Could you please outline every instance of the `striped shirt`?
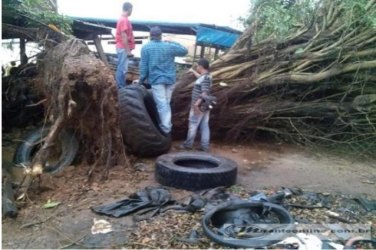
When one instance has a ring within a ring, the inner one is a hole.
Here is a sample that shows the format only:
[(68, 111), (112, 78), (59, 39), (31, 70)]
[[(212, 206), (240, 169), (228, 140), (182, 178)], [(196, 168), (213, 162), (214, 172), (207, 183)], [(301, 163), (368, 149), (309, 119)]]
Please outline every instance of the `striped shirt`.
[(163, 84), (174, 84), (176, 81), (175, 56), (185, 56), (188, 52), (186, 48), (179, 44), (174, 42), (168, 42), (157, 40), (152, 40), (144, 45), (141, 50), (140, 73), (140, 82), (142, 83), (147, 79), (148, 84), (152, 85)]
[(212, 83), (212, 78), (210, 74), (208, 73), (201, 75), (195, 82), (192, 92), (192, 98), (191, 105), (193, 106), (199, 98), (203, 92), (206, 92), (207, 95), (210, 95), (210, 90)]

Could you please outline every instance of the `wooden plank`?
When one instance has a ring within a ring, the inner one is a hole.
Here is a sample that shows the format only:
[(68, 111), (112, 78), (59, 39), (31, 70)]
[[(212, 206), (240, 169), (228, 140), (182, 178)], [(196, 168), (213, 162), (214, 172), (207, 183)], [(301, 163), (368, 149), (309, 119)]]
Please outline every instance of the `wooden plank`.
[(107, 58), (105, 54), (101, 43), (101, 40), (97, 35), (94, 39), (94, 43), (95, 45), (100, 58), (108, 67), (109, 65)]

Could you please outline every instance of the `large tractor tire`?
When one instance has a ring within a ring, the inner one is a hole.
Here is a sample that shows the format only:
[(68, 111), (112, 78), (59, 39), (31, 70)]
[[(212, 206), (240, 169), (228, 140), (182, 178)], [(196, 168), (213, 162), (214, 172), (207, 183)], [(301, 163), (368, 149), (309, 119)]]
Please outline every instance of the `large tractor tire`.
[(194, 191), (213, 188), (221, 186), (230, 186), (236, 184), (237, 172), (237, 163), (227, 158), (210, 154), (193, 152), (192, 153), (186, 152), (182, 152), (178, 153), (172, 153), (163, 155), (157, 158), (156, 163), (155, 175), (156, 179), (160, 184), (181, 189), (192, 190)]
[(162, 132), (159, 127), (159, 116), (151, 93), (142, 86), (140, 85), (130, 85), (119, 90), (120, 125), (125, 144), (129, 152), (137, 156), (144, 157), (151, 157), (158, 156), (167, 152), (171, 146), (171, 139), (170, 135), (167, 135)]

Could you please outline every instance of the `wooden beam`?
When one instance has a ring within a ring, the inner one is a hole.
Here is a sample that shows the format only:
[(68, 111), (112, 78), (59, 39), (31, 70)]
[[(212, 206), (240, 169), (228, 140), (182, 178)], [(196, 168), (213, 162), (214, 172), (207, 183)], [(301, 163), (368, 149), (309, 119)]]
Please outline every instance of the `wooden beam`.
[(107, 58), (105, 54), (101, 43), (101, 38), (100, 40), (99, 36), (96, 36), (94, 39), (94, 43), (95, 45), (100, 58), (108, 67), (109, 65)]
[(3, 23), (2, 26), (2, 39), (3, 39), (24, 38), (30, 41), (31, 40), (37, 40), (37, 38), (38, 28), (27, 28), (19, 26)]
[(205, 52), (205, 46), (201, 45), (200, 58), (204, 58)]
[(193, 56), (192, 65), (195, 61), (197, 48), (197, 43), (195, 43), (194, 51)]
[(215, 49), (214, 58), (215, 60), (218, 59), (219, 49), (217, 46)]
[(26, 55), (26, 42), (24, 38), (20, 38), (20, 53), (21, 65), (24, 65), (28, 63), (28, 57)]

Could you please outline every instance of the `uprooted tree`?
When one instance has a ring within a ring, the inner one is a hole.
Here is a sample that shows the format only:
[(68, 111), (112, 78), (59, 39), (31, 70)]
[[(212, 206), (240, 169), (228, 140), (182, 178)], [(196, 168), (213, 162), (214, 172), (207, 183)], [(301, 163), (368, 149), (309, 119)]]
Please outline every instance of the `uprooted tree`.
[[(214, 82), (213, 93), (218, 99), (218, 103), (211, 116), (211, 130), (214, 138), (236, 141), (248, 141), (256, 136), (277, 137), (285, 141), (322, 146), (345, 145), (358, 152), (375, 155), (376, 149), (376, 0), (350, 1), (309, 1), (256, 1), (250, 20), (250, 25), (232, 48), (212, 64), (211, 70)], [(174, 124), (177, 134), (183, 135), (186, 130), (186, 120), (191, 89), (192, 78), (185, 76), (178, 85), (174, 94)], [(278, 30), (278, 23), (283, 22), (283, 18), (292, 21), (289, 27)], [(271, 2), (280, 4), (279, 9), (272, 9)], [(310, 11), (302, 7), (303, 3), (309, 6)], [(290, 10), (296, 12), (292, 16)]]
[[(80, 150), (83, 154), (83, 158), (91, 167), (88, 173), (90, 177), (97, 165), (105, 169), (104, 176), (108, 175), (108, 167), (115, 164), (128, 165), (128, 161), (119, 126), (118, 97), (116, 84), (111, 69), (107, 66), (92, 53), (84, 42), (60, 31), (69, 32), (69, 29), (61, 29), (70, 26), (60, 16), (53, 12), (49, 6), (49, 1), (4, 1), (3, 8), (5, 17), (3, 25), (3, 31), (39, 43), (44, 46), (44, 50), (37, 59), (39, 75), (35, 82), (36, 86), (45, 97), (44, 103), (46, 112), (46, 122), (51, 124), (48, 135), (44, 140), (41, 147), (36, 153), (31, 164), (29, 173), (33, 176), (41, 174), (50, 154), (50, 150), (57, 141), (58, 136), (63, 129), (74, 129), (80, 141)], [(46, 6), (41, 10), (37, 8), (43, 2)]]
[(62, 129), (74, 128), (81, 140), (81, 149), (87, 162), (92, 166), (89, 176), (97, 165), (108, 167), (116, 163), (127, 165), (127, 159), (119, 125), (119, 115), (117, 101), (117, 89), (111, 69), (92, 54), (87, 46), (80, 40), (73, 38), (62, 42), (48, 50), (41, 63), (43, 75), (40, 88), (46, 94), (48, 107), (46, 116), (52, 123), (49, 134), (44, 142), (42, 149), (38, 151), (33, 160), (33, 170), (37, 172), (41, 170), (47, 159), (49, 146), (53, 144)]

